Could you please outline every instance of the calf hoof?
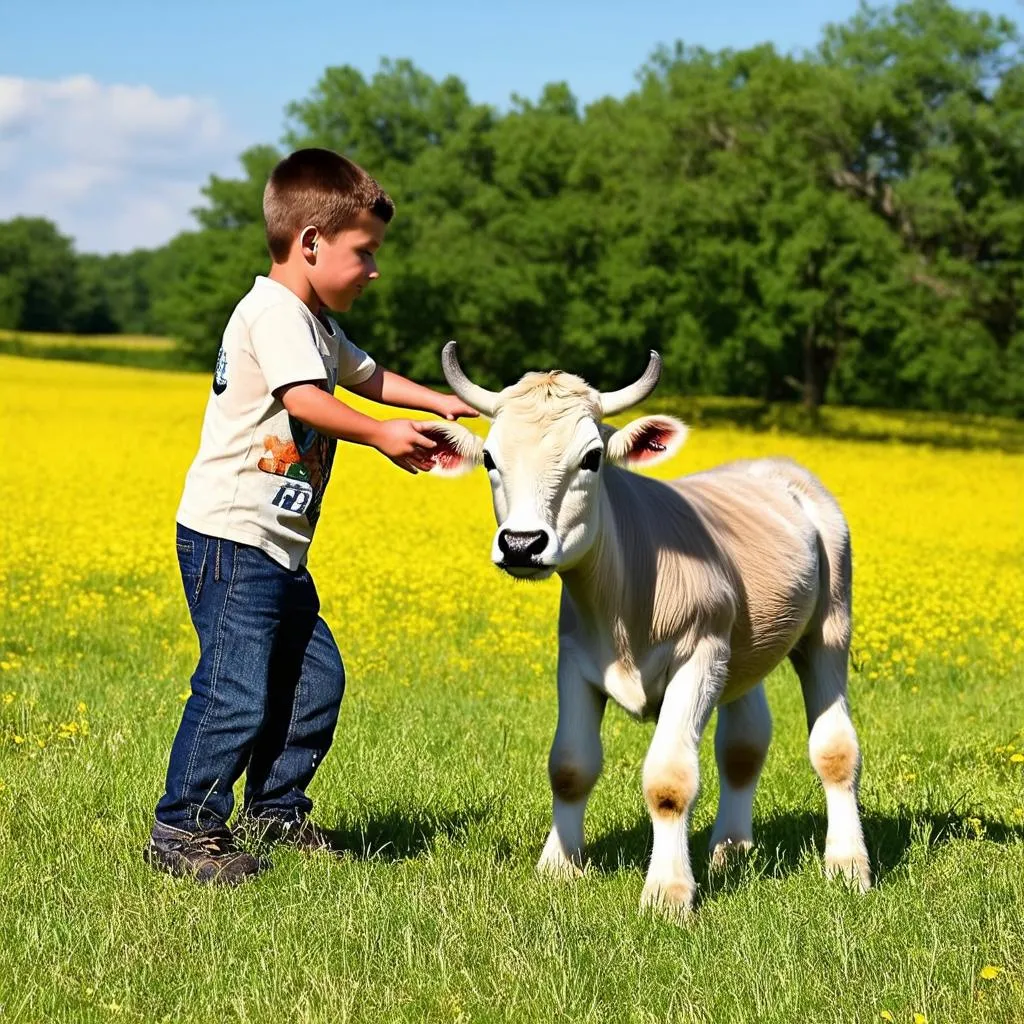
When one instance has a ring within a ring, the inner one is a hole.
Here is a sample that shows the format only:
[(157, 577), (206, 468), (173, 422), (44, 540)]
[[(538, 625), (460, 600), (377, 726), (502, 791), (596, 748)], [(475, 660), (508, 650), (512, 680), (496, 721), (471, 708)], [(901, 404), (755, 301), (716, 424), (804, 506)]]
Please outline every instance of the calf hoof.
[(749, 840), (735, 840), (731, 838), (725, 838), (714, 845), (710, 860), (709, 867), (711, 871), (721, 871), (738, 862), (742, 861), (750, 852), (753, 848), (753, 842)]
[(825, 857), (825, 873), (830, 878), (841, 878), (851, 885), (855, 886), (862, 892), (866, 892), (872, 887), (872, 879), (869, 861), (865, 850), (846, 851), (841, 853), (826, 848)]
[(569, 881), (581, 877), (584, 873), (582, 856), (577, 860), (570, 859), (560, 852), (552, 854), (545, 850), (538, 861), (536, 867), (537, 873), (543, 877), (559, 881)]
[(694, 890), (692, 885), (682, 882), (655, 882), (647, 881), (641, 894), (640, 905), (641, 911), (649, 911), (676, 920), (685, 920), (692, 912)]

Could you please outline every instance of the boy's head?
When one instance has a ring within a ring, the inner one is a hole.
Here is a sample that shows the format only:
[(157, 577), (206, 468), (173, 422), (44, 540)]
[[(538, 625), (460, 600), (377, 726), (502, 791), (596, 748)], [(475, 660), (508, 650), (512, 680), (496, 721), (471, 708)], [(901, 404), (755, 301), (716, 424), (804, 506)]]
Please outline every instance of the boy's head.
[(264, 191), (263, 210), (270, 256), (275, 264), (291, 264), (303, 272), (323, 306), (345, 312), (365, 286), (380, 275), (373, 255), (382, 243), (387, 225), (395, 212), (392, 200), (362, 168), (339, 154), (322, 148), (301, 149), (280, 161), (274, 169)]

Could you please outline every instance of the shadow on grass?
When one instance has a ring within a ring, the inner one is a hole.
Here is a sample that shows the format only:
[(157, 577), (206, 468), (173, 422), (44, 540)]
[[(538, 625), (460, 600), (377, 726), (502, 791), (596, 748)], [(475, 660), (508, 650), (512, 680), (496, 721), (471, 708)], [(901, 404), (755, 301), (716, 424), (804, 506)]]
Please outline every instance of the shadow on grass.
[(323, 829), (333, 851), (339, 855), (368, 860), (374, 859), (390, 862), (415, 858), (426, 854), (440, 843), (462, 845), (468, 840), (470, 828), (488, 818), (492, 810), (491, 804), (480, 804), (461, 809), (434, 811), (424, 808), (394, 807), (381, 811), (371, 811), (368, 818), (337, 823), (333, 829)]
[[(893, 814), (863, 813), (862, 818), (875, 884), (883, 884), (888, 876), (906, 861), (912, 844), (923, 842), (934, 849), (957, 839), (1002, 844), (1024, 840), (1024, 826), (1014, 826), (955, 809), (943, 812), (902, 808)], [(824, 816), (805, 811), (790, 811), (755, 820), (754, 835), (756, 846), (754, 857), (760, 857), (759, 871), (772, 877), (783, 877), (797, 871), (809, 856), (820, 857), (823, 850), (826, 824)], [(587, 848), (593, 868), (606, 873), (635, 869), (646, 870), (651, 850), (651, 825), (645, 817), (631, 827), (615, 829), (596, 838)], [(690, 845), (693, 869), (705, 898), (731, 889), (743, 875), (739, 870), (708, 873), (710, 826), (691, 834)]]

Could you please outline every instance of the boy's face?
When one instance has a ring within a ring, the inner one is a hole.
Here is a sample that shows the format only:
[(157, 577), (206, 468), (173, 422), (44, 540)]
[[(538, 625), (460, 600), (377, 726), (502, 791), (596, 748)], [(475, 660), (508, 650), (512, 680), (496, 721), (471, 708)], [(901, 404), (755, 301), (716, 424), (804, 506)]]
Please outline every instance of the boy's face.
[(308, 263), (310, 283), (323, 305), (331, 309), (342, 312), (347, 311), (364, 288), (380, 276), (374, 255), (383, 243), (388, 225), (368, 210), (360, 211), (353, 225), (343, 230), (331, 240), (317, 234), (315, 251)]

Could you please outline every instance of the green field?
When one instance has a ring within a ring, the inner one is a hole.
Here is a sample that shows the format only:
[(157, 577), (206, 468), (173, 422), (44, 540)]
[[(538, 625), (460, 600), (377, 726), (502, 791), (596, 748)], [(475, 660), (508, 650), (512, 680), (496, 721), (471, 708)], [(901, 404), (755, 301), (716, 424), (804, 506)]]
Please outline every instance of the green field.
[[(349, 669), (349, 685), (334, 747), (313, 785), (317, 819), (339, 832), (342, 856), (274, 851), (274, 870), (236, 891), (209, 890), (154, 874), (140, 859), (196, 649), (173, 564), (173, 509), (198, 433), (209, 377), (0, 358), (0, 424), (16, 444), (0, 577), (0, 1021), (337, 1021), (910, 1022), (1024, 1021), (1024, 660), (1020, 631), (1023, 457), (988, 446), (978, 450), (746, 432), (712, 422), (698, 429), (666, 473), (680, 473), (733, 456), (786, 452), (818, 470), (848, 509), (854, 533), (856, 634), (851, 702), (865, 760), (860, 801), (878, 887), (864, 897), (822, 877), (824, 799), (808, 761), (800, 688), (788, 666), (767, 681), (776, 734), (755, 804), (756, 853), (724, 877), (707, 876), (707, 843), (718, 795), (710, 733), (702, 751), (703, 789), (693, 818), (692, 847), (700, 890), (697, 913), (682, 926), (637, 911), (651, 835), (640, 789), (640, 766), (653, 729), (612, 708), (604, 721), (605, 767), (588, 812), (591, 863), (585, 877), (566, 886), (536, 878), (533, 869), (550, 820), (545, 761), (555, 722), (554, 668), (557, 585), (513, 585), (486, 562), (493, 521), (482, 475), (451, 482), (406, 478), (370, 451), (342, 452), (310, 562)], [(38, 428), (46, 409), (58, 409), (57, 422)]]
[(141, 335), (79, 335), (16, 331), (1, 329), (0, 334), (0, 355), (39, 359), (97, 363), (158, 369), (179, 369), (185, 367), (185, 360), (178, 347), (171, 339)]

